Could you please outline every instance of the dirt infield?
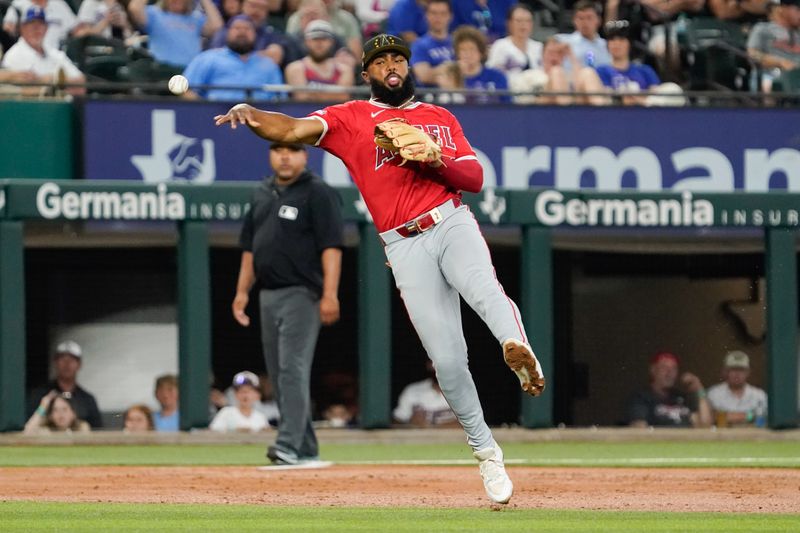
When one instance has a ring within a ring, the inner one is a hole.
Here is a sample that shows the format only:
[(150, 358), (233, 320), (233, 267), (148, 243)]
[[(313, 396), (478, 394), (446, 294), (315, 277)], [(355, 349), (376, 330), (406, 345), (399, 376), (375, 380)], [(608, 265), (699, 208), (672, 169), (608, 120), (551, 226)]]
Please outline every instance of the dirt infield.
[[(250, 467), (93, 467), (0, 468), (0, 500), (34, 500), (41, 501), (245, 504), (335, 506), (489, 507), (476, 467), (446, 466), (361, 466), (336, 465), (326, 469), (265, 471)], [(712, 511), (768, 513), (796, 513), (800, 499), (800, 471), (791, 469), (573, 468), (539, 468), (510, 466), (508, 470), (515, 483), (515, 494), (509, 508), (676, 511)]]

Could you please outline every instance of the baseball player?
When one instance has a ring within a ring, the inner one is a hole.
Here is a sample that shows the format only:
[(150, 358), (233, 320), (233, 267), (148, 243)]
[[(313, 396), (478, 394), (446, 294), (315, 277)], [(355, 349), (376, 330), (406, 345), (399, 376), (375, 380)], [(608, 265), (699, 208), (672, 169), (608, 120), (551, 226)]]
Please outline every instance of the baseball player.
[(413, 79), (409, 72), (410, 47), (396, 36), (381, 34), (364, 43), (361, 78), (371, 86), (372, 99), (329, 106), (300, 119), (239, 104), (215, 118), (216, 125), (247, 126), (258, 136), (272, 141), (301, 142), (321, 147), (342, 160), (362, 194), (382, 240), (398, 288), (412, 322), (434, 366), (441, 389), (463, 427), (478, 464), (487, 494), (493, 502), (508, 503), (514, 488), (504, 468), (503, 454), (486, 423), (468, 364), (467, 348), (462, 329), (459, 295), (480, 315), (502, 346), (505, 361), (520, 380), (523, 390), (538, 397), (545, 385), (542, 369), (527, 341), (518, 308), (497, 281), (487, 245), (471, 212), (461, 201), (461, 191), (478, 192), (482, 188), (483, 171), (455, 116), (441, 107), (415, 101)]

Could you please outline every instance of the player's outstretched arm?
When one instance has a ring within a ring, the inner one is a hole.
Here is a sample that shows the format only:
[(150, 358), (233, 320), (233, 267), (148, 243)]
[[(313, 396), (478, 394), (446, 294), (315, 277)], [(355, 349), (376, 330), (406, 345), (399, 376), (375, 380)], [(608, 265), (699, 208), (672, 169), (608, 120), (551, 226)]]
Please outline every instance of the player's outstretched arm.
[(246, 125), (256, 134), (263, 138), (271, 141), (288, 142), (298, 142), (308, 144), (315, 144), (323, 132), (323, 124), (318, 120), (311, 118), (295, 118), (281, 113), (259, 110), (248, 104), (241, 103), (234, 106), (224, 115), (218, 115), (214, 117), (215, 125), (219, 126), (228, 123), (234, 130), (239, 125)]

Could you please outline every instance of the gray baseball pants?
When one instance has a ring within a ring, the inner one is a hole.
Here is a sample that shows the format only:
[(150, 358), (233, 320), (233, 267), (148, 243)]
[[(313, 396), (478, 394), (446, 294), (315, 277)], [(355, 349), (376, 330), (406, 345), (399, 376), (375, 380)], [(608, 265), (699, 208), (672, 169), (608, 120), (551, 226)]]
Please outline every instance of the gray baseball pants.
[(314, 292), (302, 285), (285, 288), (259, 291), (262, 344), (266, 365), (273, 387), (280, 414), (278, 433), (275, 445), (280, 451), (301, 459), (316, 458), (319, 453), (317, 440), (312, 424), (310, 389), (311, 370), (320, 327), (319, 300)]
[(436, 375), (444, 396), (465, 430), (468, 443), (474, 451), (492, 446), (493, 437), (485, 421), (475, 385), (468, 367), (467, 345), (463, 334), (459, 295), (474, 309), (500, 343), (510, 338), (527, 341), (519, 311), (516, 305), (506, 294), (496, 278), (488, 247), (473, 216), (467, 206), (460, 206), (425, 233), (388, 243), (385, 251), (409, 316), (436, 370)]

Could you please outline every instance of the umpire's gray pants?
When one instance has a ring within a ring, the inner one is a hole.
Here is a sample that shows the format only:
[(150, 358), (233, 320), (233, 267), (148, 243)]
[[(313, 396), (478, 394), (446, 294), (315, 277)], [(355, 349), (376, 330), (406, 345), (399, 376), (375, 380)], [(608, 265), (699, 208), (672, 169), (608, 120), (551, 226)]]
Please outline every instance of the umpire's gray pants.
[(302, 285), (274, 290), (261, 290), (259, 295), (262, 341), (266, 365), (273, 387), (280, 414), (278, 433), (275, 445), (280, 451), (302, 458), (313, 458), (319, 455), (317, 439), (312, 426), (310, 390), (310, 375), (320, 327), (319, 300), (315, 293)]

